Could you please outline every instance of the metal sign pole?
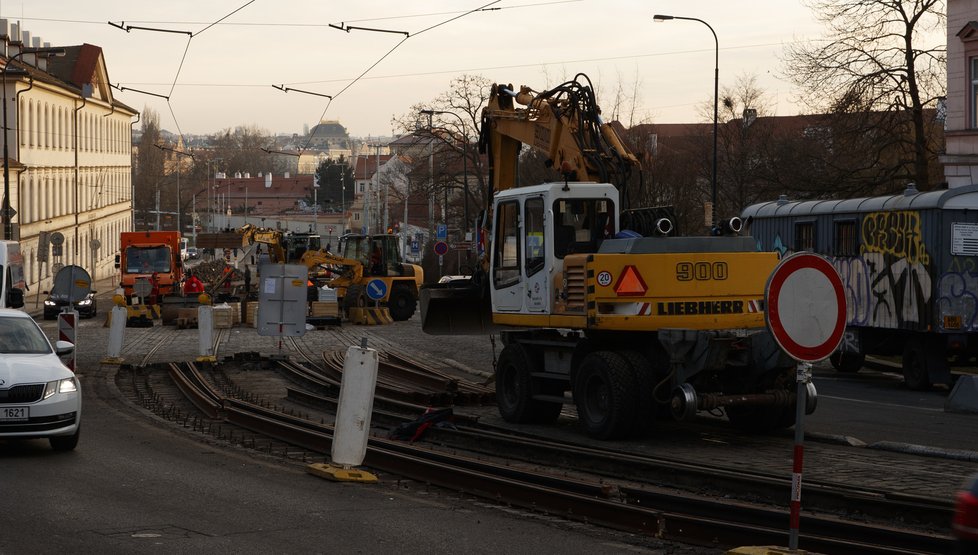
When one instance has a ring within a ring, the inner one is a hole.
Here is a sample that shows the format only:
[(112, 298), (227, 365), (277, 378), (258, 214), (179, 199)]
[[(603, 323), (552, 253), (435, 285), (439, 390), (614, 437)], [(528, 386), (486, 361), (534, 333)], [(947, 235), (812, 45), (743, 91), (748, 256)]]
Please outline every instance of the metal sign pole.
[(798, 361), (796, 373), (797, 386), (796, 401), (796, 419), (794, 437), (792, 484), (790, 503), (790, 526), (789, 549), (793, 551), (798, 549), (800, 521), (800, 510), (804, 446), (804, 418), (807, 401), (807, 384), (811, 381), (812, 371), (811, 363)]

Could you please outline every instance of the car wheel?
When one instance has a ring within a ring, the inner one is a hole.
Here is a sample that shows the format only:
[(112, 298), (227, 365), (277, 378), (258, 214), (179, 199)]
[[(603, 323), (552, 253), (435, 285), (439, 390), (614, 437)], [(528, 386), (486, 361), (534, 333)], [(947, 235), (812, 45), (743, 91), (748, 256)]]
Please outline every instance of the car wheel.
[(81, 426), (77, 426), (75, 434), (68, 436), (53, 436), (49, 438), (50, 446), (56, 451), (70, 451), (76, 448), (79, 439)]
[(56, 314), (48, 313), (49, 312), (44, 312), (43, 319), (46, 320), (52, 320), (56, 318)]

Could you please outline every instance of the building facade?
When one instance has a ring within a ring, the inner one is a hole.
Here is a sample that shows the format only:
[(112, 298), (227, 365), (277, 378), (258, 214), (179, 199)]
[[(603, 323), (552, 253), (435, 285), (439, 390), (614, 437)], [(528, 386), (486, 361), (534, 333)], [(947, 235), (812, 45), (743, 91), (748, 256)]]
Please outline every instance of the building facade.
[(945, 178), (950, 188), (978, 183), (978, 0), (948, 0), (947, 5), (947, 91), (945, 125), (946, 146), (941, 161), (945, 167)]
[(4, 185), (10, 192), (10, 205), (16, 212), (9, 227), (14, 239), (20, 241), (25, 258), (25, 276), (31, 289), (49, 289), (54, 275), (63, 264), (84, 267), (95, 280), (115, 275), (114, 260), (118, 251), (120, 232), (131, 230), (131, 127), (138, 112), (113, 98), (102, 49), (89, 43), (42, 55), (30, 53), (30, 48), (45, 48), (50, 46), (17, 25), (0, 19), (5, 109), (8, 124), (4, 140), (8, 155), (9, 179)]

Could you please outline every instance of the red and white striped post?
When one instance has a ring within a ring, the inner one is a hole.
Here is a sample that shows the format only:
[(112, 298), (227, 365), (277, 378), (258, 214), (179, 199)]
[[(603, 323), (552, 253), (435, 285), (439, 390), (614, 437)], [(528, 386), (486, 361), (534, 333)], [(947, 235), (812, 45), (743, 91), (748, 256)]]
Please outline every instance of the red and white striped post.
[(809, 404), (807, 398), (812, 375), (812, 363), (827, 359), (840, 343), (845, 329), (847, 308), (842, 280), (835, 268), (822, 256), (807, 251), (790, 255), (782, 260), (769, 277), (765, 292), (767, 310), (765, 314), (767, 328), (782, 350), (796, 360), (796, 412), (790, 514), (789, 550), (797, 551), (799, 538), (802, 474), (804, 453), (804, 417)]

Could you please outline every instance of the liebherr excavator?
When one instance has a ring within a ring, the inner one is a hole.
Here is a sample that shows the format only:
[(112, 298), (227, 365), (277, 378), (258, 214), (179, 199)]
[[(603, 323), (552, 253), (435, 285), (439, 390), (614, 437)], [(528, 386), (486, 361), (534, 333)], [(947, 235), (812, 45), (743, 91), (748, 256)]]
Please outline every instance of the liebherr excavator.
[[(731, 233), (723, 236), (677, 237), (665, 209), (623, 209), (625, 179), (639, 164), (610, 125), (602, 122), (590, 83), (581, 76), (543, 93), (496, 84), (482, 113), (480, 145), (488, 155), (493, 192), (480, 232), (481, 262), (471, 278), (421, 289), (422, 329), (431, 334), (500, 333), (503, 345), (495, 370), (498, 408), (505, 420), (522, 424), (555, 421), (563, 404), (573, 402), (586, 433), (602, 440), (650, 433), (657, 418), (688, 419), (700, 411), (723, 409), (733, 426), (758, 433), (795, 424), (795, 366), (765, 329), (764, 295), (767, 278), (778, 263), (777, 253), (756, 251), (751, 238)], [(523, 143), (548, 155), (547, 164), (563, 173), (563, 181), (515, 187), (516, 158)], [(810, 384), (806, 412), (814, 411), (816, 395)]]

